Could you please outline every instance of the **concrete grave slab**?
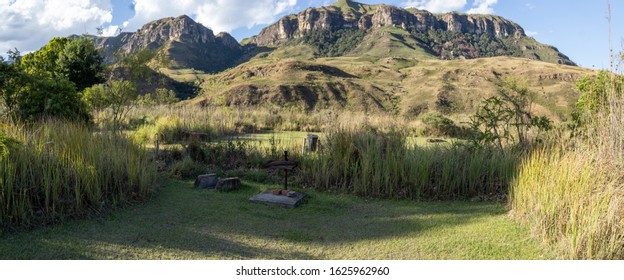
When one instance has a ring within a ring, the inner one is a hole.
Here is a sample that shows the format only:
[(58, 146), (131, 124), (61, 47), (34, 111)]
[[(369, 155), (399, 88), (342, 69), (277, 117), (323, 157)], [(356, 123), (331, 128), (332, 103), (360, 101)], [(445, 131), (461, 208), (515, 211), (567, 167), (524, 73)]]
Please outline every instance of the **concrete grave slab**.
[(304, 194), (299, 193), (295, 192), (291, 192), (291, 195), (286, 196), (284, 195), (274, 195), (273, 191), (269, 190), (264, 192), (250, 198), (252, 202), (260, 203), (268, 205), (273, 205), (283, 207), (291, 208), (295, 208), (301, 203), (305, 196)]

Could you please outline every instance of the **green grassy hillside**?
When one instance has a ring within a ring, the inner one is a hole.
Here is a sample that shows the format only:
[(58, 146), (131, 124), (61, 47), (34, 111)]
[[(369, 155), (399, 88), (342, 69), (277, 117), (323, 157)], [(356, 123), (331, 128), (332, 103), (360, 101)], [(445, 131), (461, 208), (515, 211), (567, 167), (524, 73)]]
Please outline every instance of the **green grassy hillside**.
[[(216, 75), (198, 74), (193, 76), (201, 81), (202, 93), (192, 104), (233, 106), (288, 107), (304, 110), (328, 109), (392, 113), (408, 118), (415, 118), (429, 111), (439, 111), (458, 120), (464, 120), (473, 113), (482, 100), (497, 93), (499, 82), (507, 76), (512, 76), (526, 81), (530, 90), (536, 93), (536, 103), (533, 110), (546, 115), (557, 121), (567, 121), (573, 105), (579, 97), (575, 84), (575, 79), (594, 74), (592, 70), (543, 62), (522, 58), (503, 57), (448, 61), (432, 58), (425, 53), (405, 53), (409, 48), (371, 48), (367, 50), (355, 50), (363, 55), (354, 56), (314, 58), (310, 48), (290, 46), (271, 52), (263, 53), (246, 63)], [(392, 45), (397, 42), (380, 40), (376, 43)], [(389, 49), (392, 55), (385, 56), (379, 52)], [(295, 58), (283, 59), (296, 53)], [(170, 72), (175, 79), (175, 72)]]

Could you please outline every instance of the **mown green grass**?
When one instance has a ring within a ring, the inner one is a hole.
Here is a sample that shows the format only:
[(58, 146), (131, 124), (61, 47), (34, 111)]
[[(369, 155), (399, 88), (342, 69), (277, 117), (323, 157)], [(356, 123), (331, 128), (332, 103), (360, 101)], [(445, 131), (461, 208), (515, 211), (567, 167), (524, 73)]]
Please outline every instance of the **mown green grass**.
[(58, 226), (38, 229), (28, 232), (6, 233), (0, 237), (0, 259), (542, 259), (551, 257), (550, 253), (542, 249), (539, 244), (531, 239), (527, 229), (518, 226), (508, 217), (506, 207), (498, 203), (467, 202), (424, 202), (373, 200), (304, 190), (309, 197), (306, 203), (296, 209), (284, 209), (248, 202), (249, 197), (265, 189), (278, 187), (246, 182), (243, 189), (236, 192), (222, 193), (193, 189), (192, 182), (165, 180), (161, 194), (148, 203), (116, 211), (96, 219), (70, 222)]

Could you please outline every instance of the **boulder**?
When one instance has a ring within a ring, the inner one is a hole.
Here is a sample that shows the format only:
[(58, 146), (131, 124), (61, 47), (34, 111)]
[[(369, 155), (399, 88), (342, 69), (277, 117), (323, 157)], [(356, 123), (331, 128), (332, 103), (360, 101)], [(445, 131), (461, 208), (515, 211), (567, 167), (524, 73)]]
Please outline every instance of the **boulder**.
[(241, 186), (241, 181), (239, 178), (235, 177), (233, 178), (228, 178), (220, 180), (219, 181), (215, 189), (221, 191), (229, 191), (238, 190)]
[(198, 176), (196, 180), (194, 185), (196, 188), (205, 189), (216, 189), (219, 182), (219, 179), (216, 174), (208, 174), (206, 175), (202, 175)]

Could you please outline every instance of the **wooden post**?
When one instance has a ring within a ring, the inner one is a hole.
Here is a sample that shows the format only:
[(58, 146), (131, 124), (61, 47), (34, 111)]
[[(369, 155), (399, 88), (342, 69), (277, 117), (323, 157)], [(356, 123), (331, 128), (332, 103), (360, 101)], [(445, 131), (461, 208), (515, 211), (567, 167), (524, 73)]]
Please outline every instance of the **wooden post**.
[[(285, 173), (285, 177), (284, 186), (285, 190), (288, 190), (288, 170), (286, 169), (284, 169)], [(287, 161), (288, 161), (288, 151), (285, 151), (284, 154), (284, 160)]]
[(155, 141), (155, 159), (158, 160), (159, 156), (159, 141), (157, 138)]

